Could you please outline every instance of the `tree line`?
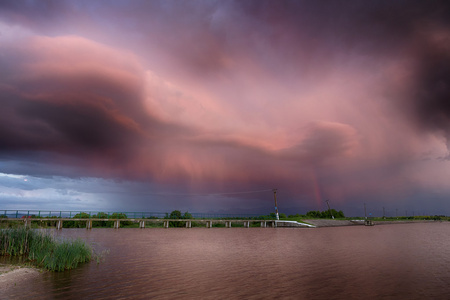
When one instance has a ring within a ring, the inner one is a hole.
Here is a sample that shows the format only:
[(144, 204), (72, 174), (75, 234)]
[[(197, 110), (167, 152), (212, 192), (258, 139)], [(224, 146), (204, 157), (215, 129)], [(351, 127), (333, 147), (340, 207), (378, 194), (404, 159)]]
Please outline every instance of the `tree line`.
[[(332, 217), (337, 218), (345, 218), (345, 216), (342, 210), (336, 211), (335, 209), (331, 209), (331, 210), (318, 211), (318, 210), (309, 211), (305, 214), (302, 215), (298, 214), (294, 215), (290, 215), (287, 217), (288, 219), (311, 218), (315, 219), (320, 218), (329, 218), (331, 219)], [(281, 215), (280, 213), (280, 217), (281, 219)]]
[(337, 211), (334, 209), (329, 209), (331, 210), (317, 211), (308, 211), (306, 215), (307, 217), (314, 218), (333, 218), (331, 217), (338, 218), (345, 218), (345, 216), (342, 210)]

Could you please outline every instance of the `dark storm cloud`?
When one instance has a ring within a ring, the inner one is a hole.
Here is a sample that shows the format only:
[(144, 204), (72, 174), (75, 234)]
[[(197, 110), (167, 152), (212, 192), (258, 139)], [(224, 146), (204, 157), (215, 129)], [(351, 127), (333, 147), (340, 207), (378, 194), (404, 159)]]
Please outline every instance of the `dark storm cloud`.
[(412, 97), (413, 111), (415, 118), (422, 129), (429, 130), (435, 130), (444, 132), (447, 142), (448, 147), (450, 148), (450, 29), (442, 37), (438, 37), (434, 43), (430, 42), (419, 49), (418, 58), (420, 59), (417, 65), (417, 71), (411, 97)]
[[(299, 198), (311, 205), (312, 199), (321, 205), (322, 198), (330, 195), (337, 199), (356, 199), (369, 192), (379, 196), (382, 185), (387, 198), (393, 199), (417, 182), (426, 184), (432, 167), (421, 173), (424, 178), (412, 180), (406, 165), (414, 164), (419, 152), (431, 150), (441, 155), (440, 141), (421, 139), (438, 131), (449, 132), (449, 4), (444, 1), (109, 1), (1, 1), (0, 7), (0, 104), (2, 108), (0, 122), (0, 156), (3, 172), (40, 175), (89, 176), (145, 180), (159, 184), (156, 188), (201, 191), (255, 190), (277, 187), (294, 207)], [(235, 199), (256, 200), (256, 196), (243, 196)], [(420, 137), (411, 124), (422, 129)], [(183, 200), (172, 200), (180, 206)]]
[[(51, 167), (41, 169), (41, 165), (29, 166), (28, 174), (66, 174), (71, 169), (73, 177), (83, 175), (120, 177), (134, 179), (152, 178), (156, 180), (169, 181), (182, 185), (186, 182), (202, 181), (206, 184), (226, 180), (236, 183), (264, 185), (273, 180), (271, 158), (278, 154), (233, 139), (196, 137), (200, 133), (191, 128), (161, 121), (144, 105), (143, 85), (143, 75), (139, 68), (133, 68), (133, 60), (120, 57), (120, 53), (112, 52), (100, 45), (79, 38), (67, 37), (63, 38), (39, 38), (20, 47), (2, 47), (2, 64), (11, 69), (3, 76), (2, 93), (0, 99), (4, 116), (0, 121), (0, 141), (2, 145), (0, 152), (5, 159), (20, 159), (65, 166), (64, 171)], [(284, 178), (288, 175), (278, 169), (278, 175)], [(101, 57), (96, 54), (99, 48), (104, 51)], [(16, 51), (26, 48), (26, 52)]]
[[(273, 72), (279, 72), (279, 76), (290, 77), (295, 69), (302, 74), (317, 72), (317, 62), (350, 58), (355, 55), (370, 56), (382, 60), (384, 56), (401, 54), (414, 38), (421, 27), (431, 22), (448, 28), (450, 10), (448, 1), (432, 1), (235, 1), (200, 2), (188, 1), (135, 1), (131, 4), (126, 1), (110, 1), (108, 6), (89, 1), (35, 1), (7, 1), (3, 3), (3, 15), (14, 23), (18, 23), (42, 32), (56, 30), (60, 27), (66, 30), (80, 30), (92, 35), (98, 30), (103, 32), (103, 39), (108, 40), (108, 36), (113, 34), (113, 29), (129, 32), (125, 35), (117, 37), (127, 43), (165, 53), (167, 59), (183, 65), (199, 76), (208, 76), (212, 73), (229, 71), (231, 61), (249, 59)], [(79, 26), (80, 20), (85, 24), (86, 30)], [(322, 64), (323, 73), (330, 69)], [(16, 16), (26, 16), (21, 19)]]
[[(2, 46), (1, 64), (10, 69), (8, 73), (2, 75), (3, 81), (0, 87), (1, 92), (0, 101), (2, 109), (2, 117), (0, 121), (0, 142), (2, 155), (30, 155), (35, 151), (55, 154), (53, 160), (62, 163), (72, 164), (77, 162), (63, 157), (72, 156), (85, 161), (87, 169), (103, 169), (105, 174), (120, 175), (119, 167), (133, 164), (137, 154), (144, 147), (147, 154), (152, 157), (152, 143), (156, 143), (166, 134), (178, 134), (184, 130), (153, 118), (147, 113), (143, 101), (142, 88), (142, 75), (139, 70), (131, 67), (133, 63), (132, 59), (124, 62), (126, 67), (119, 67), (121, 58), (104, 52), (101, 59), (95, 55), (101, 46), (75, 38), (64, 39), (39, 39), (25, 44), (26, 52), (20, 55), (16, 50), (21, 48)], [(91, 48), (90, 51), (80, 53), (77, 49)], [(53, 161), (47, 155), (44, 161)], [(80, 48), (80, 43), (87, 48)]]
[(299, 144), (289, 148), (280, 150), (279, 153), (282, 158), (292, 159), (293, 160), (304, 166), (320, 166), (336, 158), (341, 159), (354, 150), (354, 148), (358, 146), (358, 139), (356, 131), (352, 127), (345, 125), (333, 123), (317, 122), (319, 123), (310, 124), (306, 130), (307, 134), (304, 140)]

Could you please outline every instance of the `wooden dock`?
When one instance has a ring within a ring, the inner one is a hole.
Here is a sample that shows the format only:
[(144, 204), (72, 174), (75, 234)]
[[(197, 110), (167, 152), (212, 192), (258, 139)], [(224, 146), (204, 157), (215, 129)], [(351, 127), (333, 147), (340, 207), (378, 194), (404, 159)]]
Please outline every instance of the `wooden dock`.
[[(169, 228), (172, 221), (173, 222), (182, 223), (184, 228), (192, 228), (194, 221), (197, 226), (200, 224), (207, 228), (212, 228), (214, 224), (219, 224), (223, 227), (227, 228), (238, 227), (250, 228), (251, 227), (269, 228), (286, 227), (315, 227), (315, 226), (303, 223), (292, 221), (266, 220), (252, 220), (236, 219), (230, 220), (208, 219), (142, 219), (138, 218), (116, 219), (93, 218), (89, 219), (79, 218), (27, 218), (9, 218), (1, 219), (2, 222), (18, 221), (23, 222), (25, 227), (31, 227), (31, 222), (55, 222), (55, 227), (59, 230), (63, 229), (64, 222), (86, 222), (86, 229), (93, 229), (93, 222), (104, 221), (114, 222), (113, 228), (119, 230), (121, 222), (129, 222), (138, 223), (141, 229), (146, 228), (146, 225), (153, 223), (154, 225), (161, 224), (163, 228)], [(152, 228), (157, 226), (148, 226)]]

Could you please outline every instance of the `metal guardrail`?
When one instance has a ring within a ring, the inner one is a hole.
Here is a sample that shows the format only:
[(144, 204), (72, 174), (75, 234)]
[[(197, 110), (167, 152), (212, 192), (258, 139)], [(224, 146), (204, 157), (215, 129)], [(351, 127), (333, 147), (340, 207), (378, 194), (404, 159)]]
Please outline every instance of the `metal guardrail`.
[[(159, 212), (113, 212), (91, 211), (60, 211), (38, 210), (0, 210), (0, 218), (13, 218), (17, 219), (22, 218), (71, 218), (94, 219), (120, 219), (124, 218), (129, 219), (168, 219), (171, 213)], [(276, 216), (253, 214), (225, 214), (203, 213), (187, 213), (194, 219), (235, 219), (274, 220)]]

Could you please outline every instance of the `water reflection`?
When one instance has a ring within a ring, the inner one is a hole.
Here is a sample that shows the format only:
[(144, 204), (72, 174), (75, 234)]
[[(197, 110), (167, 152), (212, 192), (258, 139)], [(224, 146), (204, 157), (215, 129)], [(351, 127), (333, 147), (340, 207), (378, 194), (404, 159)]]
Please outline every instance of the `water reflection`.
[(401, 298), (416, 299), (446, 297), (449, 293), (450, 271), (442, 266), (449, 262), (447, 251), (449, 244), (448, 234), (450, 224), (444, 223), (389, 225), (369, 227), (364, 226), (314, 229), (263, 228), (242, 228), (142, 229), (92, 229), (65, 229), (55, 234), (68, 238), (81, 238), (93, 244), (97, 251), (110, 250), (103, 263), (88, 263), (77, 269), (60, 273), (47, 273), (27, 284), (8, 291), (6, 298), (16, 299), (30, 296), (45, 299), (159, 299), (179, 297), (190, 299), (256, 299), (280, 297), (286, 299), (312, 299)]

